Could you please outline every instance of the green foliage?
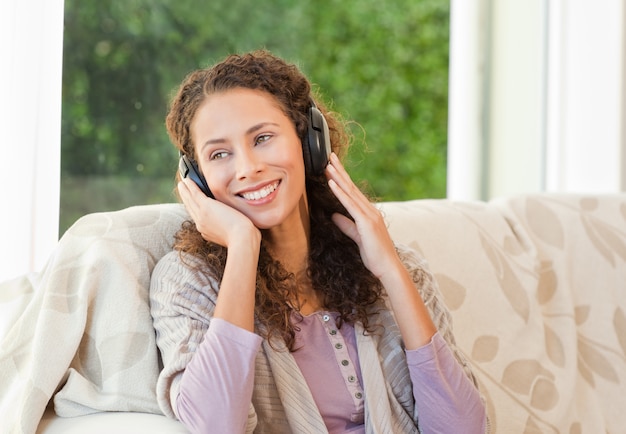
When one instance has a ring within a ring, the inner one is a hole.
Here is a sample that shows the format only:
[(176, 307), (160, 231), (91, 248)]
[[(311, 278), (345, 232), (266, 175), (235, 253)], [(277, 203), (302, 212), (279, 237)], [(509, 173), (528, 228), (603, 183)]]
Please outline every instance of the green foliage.
[[(65, 209), (80, 201), (81, 190), (86, 204), (95, 194), (71, 180), (89, 176), (144, 180), (142, 185), (161, 185), (159, 179), (172, 179), (176, 164), (176, 155), (164, 129), (164, 119), (170, 94), (189, 71), (213, 63), (230, 53), (265, 48), (299, 65), (335, 110), (354, 122), (355, 143), (349, 156), (348, 170), (356, 181), (366, 180), (374, 194), (383, 201), (445, 196), (449, 19), (449, 0), (399, 0), (383, 4), (376, 0), (317, 0), (313, 2), (278, 0), (262, 3), (245, 0), (199, 2), (188, 0), (141, 0), (82, 2), (66, 0), (62, 132), (62, 178), (69, 180), (63, 184), (61, 208), (73, 217), (76, 213)], [(170, 193), (162, 196), (147, 192), (138, 204), (172, 200)], [(79, 208), (87, 212), (120, 207), (113, 197), (110, 202)], [(61, 221), (62, 230), (72, 222)]]

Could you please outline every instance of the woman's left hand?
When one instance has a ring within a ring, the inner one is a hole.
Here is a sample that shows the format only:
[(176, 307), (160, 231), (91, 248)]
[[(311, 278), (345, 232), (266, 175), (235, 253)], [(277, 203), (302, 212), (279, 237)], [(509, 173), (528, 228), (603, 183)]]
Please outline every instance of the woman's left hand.
[(336, 155), (332, 153), (326, 170), (326, 174), (330, 188), (352, 217), (354, 221), (340, 214), (333, 214), (333, 220), (343, 233), (349, 237), (359, 246), (360, 252), (364, 265), (377, 277), (382, 280), (385, 273), (392, 271), (399, 262), (394, 245), (381, 212), (372, 204), (353, 182)]

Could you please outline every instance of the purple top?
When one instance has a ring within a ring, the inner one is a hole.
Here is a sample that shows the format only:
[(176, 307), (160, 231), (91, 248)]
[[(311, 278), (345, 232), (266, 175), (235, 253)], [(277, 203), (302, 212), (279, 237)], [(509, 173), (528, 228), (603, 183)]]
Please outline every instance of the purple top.
[[(177, 404), (178, 418), (193, 432), (244, 432), (253, 387), (255, 358), (262, 341), (261, 337), (219, 319), (213, 319), (204, 340), (186, 369), (181, 381)], [(302, 373), (330, 433), (365, 433), (364, 420), (364, 396), (354, 328), (346, 323), (338, 330), (335, 321), (337, 315), (327, 312), (316, 312), (295, 323), (300, 330), (296, 335), (296, 351), (292, 353)], [(485, 412), (475, 410), (483, 406), (478, 392), (466, 375), (442, 337), (436, 333), (430, 343), (416, 350), (406, 351), (421, 432), (474, 433), (484, 432)], [(207, 409), (211, 409), (217, 417), (207, 417)], [(203, 420), (210, 420), (210, 426), (203, 426)]]
[(317, 312), (303, 318), (302, 322), (295, 322), (300, 329), (296, 334), (296, 351), (292, 353), (305, 379), (330, 434), (337, 433), (364, 433), (364, 398), (361, 372), (358, 362), (355, 331), (351, 325), (345, 324), (338, 330), (336, 323), (337, 313)]

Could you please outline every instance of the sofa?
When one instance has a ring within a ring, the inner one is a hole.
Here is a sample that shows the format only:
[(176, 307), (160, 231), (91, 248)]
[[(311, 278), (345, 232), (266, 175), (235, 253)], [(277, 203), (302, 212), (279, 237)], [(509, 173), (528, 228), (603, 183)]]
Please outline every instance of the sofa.
[[(419, 251), (426, 258), (452, 316), (457, 343), (471, 363), (484, 397), (493, 433), (519, 434), (542, 433), (626, 433), (626, 194), (596, 195), (542, 193), (495, 199), (487, 202), (438, 199), (379, 203), (394, 239)], [(185, 433), (181, 424), (162, 415), (155, 401), (155, 382), (161, 367), (148, 305), (150, 272), (161, 256), (171, 249), (173, 235), (187, 215), (180, 204), (143, 205), (118, 211), (90, 214), (78, 220), (62, 237), (44, 269), (0, 283), (0, 432), (13, 434), (102, 433)]]

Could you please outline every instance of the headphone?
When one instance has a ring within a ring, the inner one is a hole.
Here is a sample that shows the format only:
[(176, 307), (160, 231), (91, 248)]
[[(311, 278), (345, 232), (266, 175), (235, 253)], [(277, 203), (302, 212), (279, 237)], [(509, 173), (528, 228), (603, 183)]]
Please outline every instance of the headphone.
[[(306, 172), (315, 175), (321, 175), (326, 167), (328, 163), (331, 151), (330, 138), (328, 125), (322, 113), (311, 99), (311, 105), (308, 111), (308, 122), (307, 135), (302, 143), (303, 151)], [(205, 178), (200, 171), (196, 162), (188, 157), (181, 151), (179, 151), (179, 173), (182, 178), (189, 178), (194, 181), (203, 192), (209, 197), (214, 198)]]

